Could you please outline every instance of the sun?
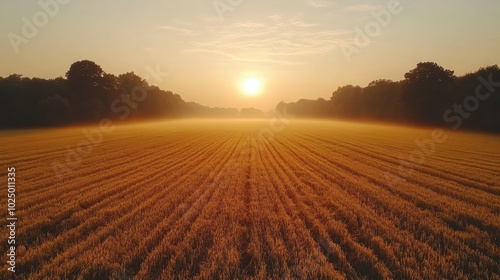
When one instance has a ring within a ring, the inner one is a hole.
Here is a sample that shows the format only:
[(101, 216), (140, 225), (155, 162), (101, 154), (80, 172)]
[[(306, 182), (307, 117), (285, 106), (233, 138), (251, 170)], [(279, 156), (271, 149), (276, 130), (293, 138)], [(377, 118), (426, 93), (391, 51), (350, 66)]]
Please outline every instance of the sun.
[(248, 95), (252, 96), (258, 94), (261, 88), (261, 81), (258, 79), (254, 77), (249, 77), (251, 78), (246, 78), (243, 82), (242, 87), (245, 93)]

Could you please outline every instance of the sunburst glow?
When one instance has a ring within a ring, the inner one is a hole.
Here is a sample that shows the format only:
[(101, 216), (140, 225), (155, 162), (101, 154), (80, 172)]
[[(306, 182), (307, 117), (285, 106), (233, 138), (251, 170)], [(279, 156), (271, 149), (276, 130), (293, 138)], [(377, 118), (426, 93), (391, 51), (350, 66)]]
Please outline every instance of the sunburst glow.
[(246, 94), (251, 96), (255, 95), (259, 93), (261, 88), (261, 81), (258, 79), (254, 77), (250, 77), (250, 78), (245, 79), (242, 85), (242, 87), (244, 91)]

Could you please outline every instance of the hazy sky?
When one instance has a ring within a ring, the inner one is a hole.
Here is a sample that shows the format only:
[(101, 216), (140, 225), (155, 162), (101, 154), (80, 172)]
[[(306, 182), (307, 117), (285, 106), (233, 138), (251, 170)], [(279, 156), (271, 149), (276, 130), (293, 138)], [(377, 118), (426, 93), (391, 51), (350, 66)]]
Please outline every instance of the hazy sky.
[[(295, 101), (301, 98), (328, 98), (337, 87), (348, 84), (366, 85), (372, 80), (382, 78), (400, 80), (406, 72), (422, 61), (433, 61), (461, 75), (487, 65), (500, 64), (500, 1), (494, 0), (400, 0), (398, 5), (395, 1), (299, 0), (182, 0), (119, 1), (115, 0), (59, 0), (63, 5), (55, 0), (25, 1), (8, 0), (0, 2), (0, 59), (0, 76), (18, 73), (30, 77), (53, 78), (63, 76), (73, 62), (85, 59), (93, 60), (109, 73), (118, 74), (133, 71), (144, 78), (148, 74), (147, 67), (170, 73), (159, 85), (163, 89), (170, 90), (181, 95), (183, 99), (215, 107), (254, 107), (267, 110), (273, 108), (280, 101)], [(258, 96), (245, 96), (240, 88), (241, 80), (248, 76), (254, 76), (262, 80), (263, 88)], [(40, 3), (52, 3), (46, 13)], [(34, 31), (26, 26), (33, 23), (38, 30)], [(342, 50), (354, 51), (349, 56)], [(374, 13), (381, 15), (378, 22)]]

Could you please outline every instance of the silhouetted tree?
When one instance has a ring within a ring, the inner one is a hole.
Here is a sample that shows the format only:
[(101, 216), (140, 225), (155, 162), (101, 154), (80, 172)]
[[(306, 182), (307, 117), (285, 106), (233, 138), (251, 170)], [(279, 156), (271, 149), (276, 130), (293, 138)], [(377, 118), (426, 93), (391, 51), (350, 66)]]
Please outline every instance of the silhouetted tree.
[(119, 90), (126, 91), (124, 92), (130, 93), (134, 88), (139, 87), (145, 88), (149, 86), (145, 79), (142, 78), (137, 75), (133, 72), (129, 72), (124, 74), (120, 74), (118, 77), (118, 84)]
[(140, 116), (145, 117), (151, 118), (158, 117), (178, 117), (182, 116), (182, 110), (184, 106), (184, 102), (180, 96), (169, 91), (164, 91), (155, 86), (150, 86), (147, 90), (145, 99), (138, 103), (138, 109)]
[(416, 68), (408, 72), (404, 75), (405, 79), (402, 83), (403, 89), (403, 100), (405, 105), (405, 109), (410, 120), (421, 123), (430, 124), (442, 123), (442, 115), (445, 109), (446, 102), (449, 98), (451, 85), (455, 77), (453, 71), (445, 69), (437, 64), (432, 62), (418, 63)]
[(109, 101), (108, 96), (104, 95), (105, 89), (105, 82), (104, 78), (105, 73), (101, 67), (92, 61), (86, 60), (82, 60), (72, 64), (66, 74), (68, 85), (72, 95), (71, 101), (74, 107), (75, 116), (78, 121), (88, 122), (89, 121), (96, 121), (102, 118), (108, 114), (107, 106)]
[(361, 105), (359, 101), (362, 95), (362, 89), (360, 86), (346, 85), (348, 86), (339, 87), (332, 95), (330, 99), (332, 103), (332, 112), (334, 116), (355, 118), (361, 116)]
[(76, 93), (80, 93), (81, 92), (86, 93), (91, 92), (101, 87), (104, 74), (105, 74), (102, 68), (94, 62), (87, 60), (82, 60), (72, 64), (66, 74), (66, 76), (70, 90)]
[[(144, 95), (147, 96), (147, 89), (149, 86), (147, 82), (133, 72), (129, 72), (127, 73), (118, 75), (116, 78), (116, 90), (113, 96), (113, 101), (119, 101), (122, 106), (126, 106), (128, 111), (129, 111), (128, 118), (131, 119), (139, 118), (141, 114), (139, 111), (139, 103), (144, 101), (142, 96)], [(148, 118), (152, 114), (147, 114)]]
[(282, 114), (283, 116), (286, 113), (288, 113), (288, 111), (286, 107), (287, 107), (287, 105), (284, 101), (280, 101), (275, 108), (275, 110)]
[(397, 120), (401, 114), (401, 83), (383, 79), (370, 82), (368, 86), (362, 89), (361, 98), (359, 101), (361, 104), (361, 114), (363, 118), (383, 120)]
[(253, 108), (242, 108), (240, 111), (240, 117), (245, 118), (261, 118), (265, 116), (265, 114), (260, 110)]
[[(471, 129), (476, 129), (495, 132), (500, 132), (500, 87), (496, 87), (489, 83), (500, 83), (500, 68), (496, 65), (485, 67), (479, 69), (475, 72), (469, 73), (456, 79), (453, 86), (453, 95), (449, 102), (448, 111), (445, 117), (452, 118), (460, 117), (460, 123), (461, 127)], [(464, 113), (457, 113), (455, 105), (461, 107)], [(470, 107), (476, 106), (475, 110), (469, 111)], [(481, 99), (477, 98), (479, 93)], [(472, 104), (463, 104), (467, 102)]]
[(60, 95), (54, 94), (46, 97), (35, 104), (34, 113), (34, 118), (38, 121), (37, 125), (42, 126), (52, 126), (66, 124), (70, 123), (72, 116), (72, 110), (70, 105), (67, 99), (65, 99)]
[(17, 74), (13, 74), (1, 80), (0, 85), (0, 115), (1, 113), (0, 124), (3, 127), (25, 127), (30, 125), (33, 121), (29, 103), (30, 101), (26, 93), (27, 93), (26, 85), (29, 80), (28, 78), (23, 78), (22, 75)]
[[(16, 73), (5, 78), (0, 77), (0, 128), (16, 128), (49, 126), (98, 121), (104, 117), (121, 119), (125, 116), (130, 120), (144, 118), (213, 117), (259, 117), (264, 115), (259, 109), (245, 108), (240, 111), (230, 108), (211, 108), (192, 102), (185, 102), (179, 95), (150, 85), (143, 79), (131, 71), (117, 76), (107, 73), (97, 64), (88, 60), (73, 62), (65, 77), (48, 80), (36, 78), (26, 78)], [(296, 117), (330, 117), (358, 119), (374, 119), (388, 121), (402, 121), (404, 117), (413, 123), (434, 124), (441, 123), (446, 126), (500, 132), (500, 70), (497, 65), (481, 68), (475, 72), (456, 78), (451, 71), (431, 62), (418, 63), (416, 68), (406, 73), (404, 81), (376, 80), (363, 87), (349, 85), (337, 88), (328, 101), (320, 97), (316, 100), (304, 99), (289, 103), (281, 102), (275, 107), (279, 112)]]
[(102, 77), (101, 82), (100, 88), (103, 90), (104, 94), (108, 94), (110, 95), (114, 94), (118, 91), (119, 83), (118, 77), (112, 74), (106, 73), (104, 73)]
[(287, 104), (283, 103), (278, 104), (276, 109), (283, 114), (288, 114), (299, 117), (312, 118), (322, 118), (330, 116), (330, 105), (331, 103), (322, 98), (315, 100), (305, 99), (301, 99), (296, 102), (292, 102)]
[(72, 110), (68, 100), (68, 92), (65, 79), (60, 78), (52, 80), (47, 80), (36, 78), (24, 78), (20, 75), (12, 75), (0, 81), (0, 127), (25, 127), (48, 126), (70, 123), (72, 120)]

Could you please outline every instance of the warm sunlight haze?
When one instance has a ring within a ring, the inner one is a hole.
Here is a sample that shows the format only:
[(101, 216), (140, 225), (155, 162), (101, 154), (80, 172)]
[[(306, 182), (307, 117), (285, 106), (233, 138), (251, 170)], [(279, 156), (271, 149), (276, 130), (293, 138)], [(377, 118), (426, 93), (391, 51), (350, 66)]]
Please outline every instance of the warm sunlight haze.
[(38, 280), (53, 279), (142, 280), (156, 279), (341, 280), (500, 279), (500, 0), (177, 0), (122, 1), (118, 0), (42, 0), (28, 1), (0, 0), (0, 209), (4, 219), (0, 231), (0, 279)]
[[(0, 10), (2, 40), (0, 40), (0, 77), (18, 73), (28, 77), (54, 78), (65, 75), (69, 65), (76, 61), (87, 59), (97, 62), (105, 71), (116, 75), (131, 71), (166, 90), (179, 94), (186, 100), (213, 107), (229, 107), (239, 109), (250, 106), (265, 111), (273, 109), (279, 101), (292, 102), (302, 98), (315, 99), (319, 97), (327, 99), (337, 87), (349, 84), (365, 86), (375, 79), (400, 80), (407, 69), (422, 61), (433, 61), (462, 75), (499, 60), (500, 1), (490, 0), (469, 1), (465, 0), (423, 1), (402, 0), (392, 13), (388, 8), (393, 0), (350, 1), (326, 0), (230, 1), (223, 0), (151, 1), (89, 1), (63, 1), (68, 3), (51, 9), (59, 13), (53, 17), (48, 14), (46, 25), (39, 27), (32, 21), (35, 14), (37, 22), (44, 23), (44, 15), (36, 13), (43, 10), (37, 1), (1, 1)], [(251, 102), (233, 83), (250, 68), (266, 78), (266, 93)], [(170, 75), (156, 82), (154, 73), (157, 69)], [(14, 53), (12, 44), (19, 50), (19, 54)]]

